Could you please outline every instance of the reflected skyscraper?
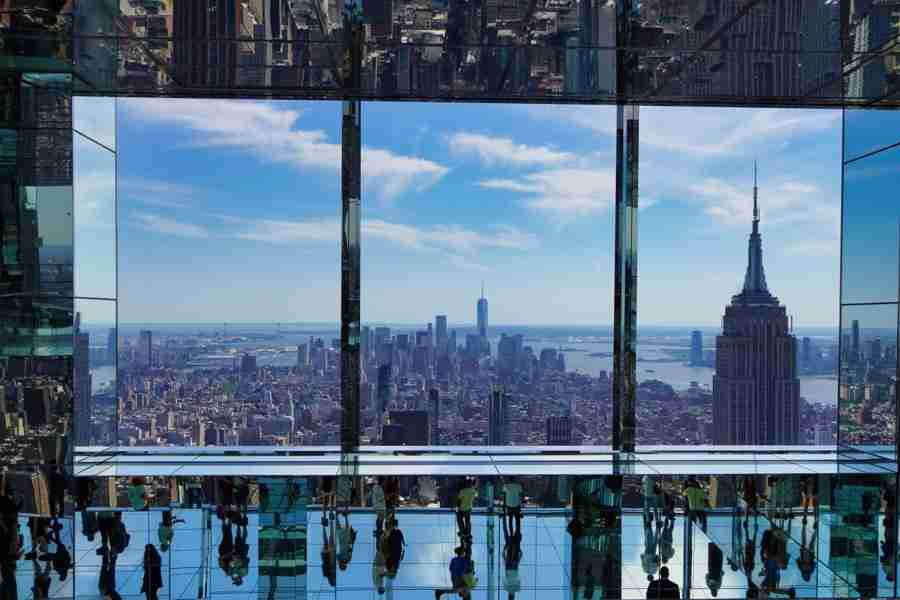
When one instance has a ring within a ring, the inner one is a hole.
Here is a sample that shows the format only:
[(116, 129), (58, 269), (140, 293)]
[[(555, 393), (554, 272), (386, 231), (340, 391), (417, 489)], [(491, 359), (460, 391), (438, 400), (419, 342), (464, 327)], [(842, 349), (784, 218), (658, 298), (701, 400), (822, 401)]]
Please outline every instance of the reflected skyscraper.
[(756, 180), (756, 170), (754, 166), (754, 195), (753, 226), (749, 241), (747, 269), (742, 291), (734, 296), (723, 317), (723, 332), (716, 340), (716, 371), (713, 380), (713, 412), (715, 443), (720, 445), (749, 444), (769, 445), (799, 443), (799, 381), (796, 368), (796, 339), (790, 332), (786, 308), (768, 291), (763, 267)]
[(488, 301), (484, 294), (484, 285), (482, 281), (481, 296), (477, 303), (477, 325), (478, 333), (482, 340), (487, 340), (488, 334)]
[(89, 334), (80, 330), (80, 313), (76, 313), (74, 331), (73, 375), (76, 417), (76, 445), (90, 445), (92, 436), (91, 434), (93, 405), (91, 390), (90, 359), (90, 338)]

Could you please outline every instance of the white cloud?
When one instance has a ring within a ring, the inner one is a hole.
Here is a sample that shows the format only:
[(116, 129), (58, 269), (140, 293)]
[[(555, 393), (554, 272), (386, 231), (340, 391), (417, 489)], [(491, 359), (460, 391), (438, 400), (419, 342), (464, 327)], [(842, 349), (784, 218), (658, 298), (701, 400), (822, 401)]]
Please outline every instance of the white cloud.
[(449, 136), (447, 142), (451, 152), (461, 155), (470, 155), (474, 153), (484, 164), (491, 165), (500, 163), (516, 166), (545, 166), (574, 161), (576, 157), (571, 153), (559, 151), (547, 146), (531, 146), (515, 143), (512, 139), (495, 137), (469, 132), (458, 132)]
[[(682, 107), (641, 108), (640, 144), (644, 147), (652, 147), (677, 153), (697, 161), (706, 160), (714, 156), (769, 155), (778, 144), (786, 144), (792, 136), (822, 132), (834, 127), (840, 119), (840, 111), (760, 108), (698, 109)], [(531, 117), (542, 120), (562, 121), (605, 136), (614, 136), (616, 132), (616, 111), (608, 107), (573, 106), (569, 107), (547, 106), (528, 107), (528, 113)]]
[(566, 222), (576, 218), (609, 211), (614, 198), (614, 173), (612, 169), (603, 168), (593, 169), (552, 169), (524, 175), (516, 179), (496, 179), (479, 181), (478, 185), (484, 188), (523, 193), (526, 197), (526, 204), (530, 209), (543, 214), (558, 222)]
[(446, 256), (447, 261), (453, 266), (462, 270), (484, 273), (492, 271), (491, 269), (462, 255), (449, 253)]
[[(193, 132), (191, 146), (198, 147), (228, 149), (252, 153), (259, 161), (276, 164), (285, 164), (301, 169), (321, 169), (339, 173), (341, 165), (341, 148), (339, 143), (330, 141), (327, 133), (322, 130), (307, 130), (296, 128), (303, 114), (301, 110), (284, 108), (271, 103), (255, 101), (177, 99), (127, 99), (119, 101), (134, 118), (181, 126)], [(362, 154), (364, 183), (372, 188), (377, 197), (389, 201), (410, 190), (422, 190), (432, 185), (448, 172), (447, 168), (430, 160), (400, 155), (388, 150), (365, 147)]]
[(292, 221), (261, 219), (246, 219), (227, 216), (218, 216), (226, 225), (238, 227), (232, 236), (239, 239), (277, 244), (286, 244), (309, 241), (317, 242), (326, 241), (335, 241), (339, 238), (340, 224), (337, 219), (317, 219), (301, 221)]
[(118, 185), (119, 193), (121, 198), (160, 208), (185, 209), (195, 202), (195, 198), (204, 192), (192, 186), (172, 182), (130, 177), (119, 179)]
[(137, 212), (132, 214), (139, 227), (147, 231), (184, 238), (206, 238), (210, 237), (207, 229), (198, 225), (181, 222), (154, 214), (141, 212)]

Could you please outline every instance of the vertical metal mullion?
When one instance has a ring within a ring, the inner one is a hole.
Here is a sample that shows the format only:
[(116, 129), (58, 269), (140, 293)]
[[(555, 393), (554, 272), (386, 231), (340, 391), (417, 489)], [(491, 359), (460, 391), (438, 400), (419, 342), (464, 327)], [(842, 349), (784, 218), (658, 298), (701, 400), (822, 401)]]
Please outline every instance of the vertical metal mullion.
[(636, 346), (637, 342), (636, 322), (637, 274), (637, 223), (638, 189), (639, 110), (637, 105), (618, 104), (617, 111), (615, 220), (614, 325), (613, 451), (634, 452), (635, 445)]
[(357, 452), (359, 446), (360, 404), (359, 390), (360, 382), (360, 350), (359, 343), (360, 321), (360, 242), (361, 216), (360, 211), (361, 181), (361, 103), (357, 100), (345, 100), (343, 104), (342, 129), (342, 200), (341, 259), (341, 399), (342, 412), (341, 433), (341, 456)]

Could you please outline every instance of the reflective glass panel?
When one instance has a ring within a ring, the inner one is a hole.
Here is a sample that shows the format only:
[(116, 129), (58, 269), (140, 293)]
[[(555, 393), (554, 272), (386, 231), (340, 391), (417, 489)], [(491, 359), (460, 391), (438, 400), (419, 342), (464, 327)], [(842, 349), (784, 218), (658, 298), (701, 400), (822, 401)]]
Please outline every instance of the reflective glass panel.
[(637, 382), (637, 441), (639, 445), (834, 444), (836, 427), (838, 282), (840, 236), (841, 113), (835, 110), (808, 111), (777, 109), (642, 107), (641, 115)]
[(846, 446), (889, 445), (895, 444), (896, 418), (896, 392), (893, 383), (896, 377), (897, 304), (843, 306), (841, 320), (841, 360), (839, 394), (840, 420), (839, 443)]
[[(120, 219), (119, 338), (120, 442), (127, 445), (304, 445), (337, 443), (340, 420), (338, 363), (339, 265), (339, 115), (337, 105), (276, 102), (122, 99), (118, 110)], [(176, 431), (160, 435), (170, 413), (176, 413)]]
[(368, 443), (388, 445), (609, 445), (611, 432), (612, 290), (613, 112), (607, 108), (578, 108), (416, 104), (372, 104), (363, 113), (363, 249), (362, 340), (365, 374), (361, 395), (362, 433)]
[(900, 249), (900, 215), (894, 203), (885, 199), (886, 190), (892, 189), (898, 179), (897, 164), (900, 159), (900, 150), (893, 149), (850, 163), (844, 167), (844, 191), (842, 237), (843, 242), (841, 299), (842, 303), (867, 302), (895, 302), (898, 298), (898, 276)]
[(116, 322), (116, 302), (111, 300), (75, 299), (76, 326), (73, 335), (73, 394), (75, 410), (75, 421), (74, 426), (76, 446), (111, 446), (116, 444), (117, 408), (116, 361), (118, 353), (118, 344)]
[(74, 293), (78, 296), (109, 298), (114, 299), (117, 293), (116, 268), (117, 249), (116, 228), (116, 154), (80, 135), (75, 134), (74, 139), (74, 254)]

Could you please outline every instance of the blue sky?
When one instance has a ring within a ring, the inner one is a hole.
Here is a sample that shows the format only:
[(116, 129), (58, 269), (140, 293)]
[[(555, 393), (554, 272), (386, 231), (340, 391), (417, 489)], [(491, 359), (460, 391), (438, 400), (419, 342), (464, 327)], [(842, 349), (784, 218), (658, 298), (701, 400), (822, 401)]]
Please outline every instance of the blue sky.
[[(492, 323), (597, 325), (611, 322), (615, 108), (605, 107), (366, 103), (363, 114), (363, 320), (422, 323), (443, 312), (452, 323), (472, 323), (481, 280), (486, 280)], [(115, 113), (118, 176), (119, 318), (121, 322), (337, 321), (339, 317), (340, 103), (157, 99), (81, 100), (75, 119), (112, 145), (109, 115)], [(769, 286), (803, 327), (837, 323), (841, 137), (839, 110), (641, 108), (639, 251), (639, 324), (715, 325), (742, 282), (752, 207), (752, 163), (759, 159), (764, 258)], [(96, 182), (110, 180), (108, 161), (84, 159), (76, 181), (76, 222), (82, 216), (76, 251), (87, 257), (110, 239), (102, 208), (113, 205), (115, 189)], [(107, 289), (109, 267), (84, 265), (81, 289)]]

